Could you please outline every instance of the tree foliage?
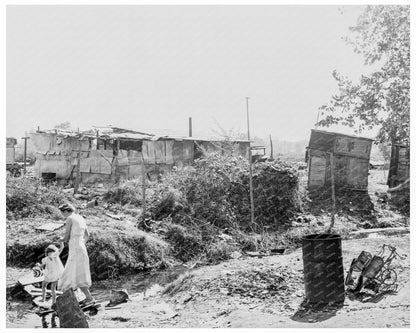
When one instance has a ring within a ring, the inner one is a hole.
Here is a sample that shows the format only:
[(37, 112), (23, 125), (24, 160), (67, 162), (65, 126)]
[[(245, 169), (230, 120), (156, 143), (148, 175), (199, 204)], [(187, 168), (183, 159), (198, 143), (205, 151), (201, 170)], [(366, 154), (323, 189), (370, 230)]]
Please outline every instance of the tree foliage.
[(367, 6), (363, 13), (359, 16), (356, 26), (349, 28), (354, 38), (345, 38), (346, 42), (354, 47), (354, 51), (364, 56), (365, 65), (379, 65), (377, 70), (368, 75), (362, 75), (358, 83), (354, 83), (347, 77), (341, 75), (335, 70), (333, 75), (338, 84), (339, 92), (333, 96), (329, 103), (319, 108), (325, 117), (317, 124), (321, 126), (329, 126), (333, 124), (340, 124), (354, 127), (356, 132), (359, 133), (366, 129), (380, 128), (375, 142), (398, 142), (409, 143), (410, 119), (410, 6)]

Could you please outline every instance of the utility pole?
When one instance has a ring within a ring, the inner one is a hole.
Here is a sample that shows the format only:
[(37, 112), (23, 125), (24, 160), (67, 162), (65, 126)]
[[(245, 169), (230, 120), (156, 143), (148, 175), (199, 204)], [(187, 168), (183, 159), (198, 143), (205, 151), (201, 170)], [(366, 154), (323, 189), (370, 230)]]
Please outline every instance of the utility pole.
[(26, 174), (26, 167), (27, 151), (27, 140), (31, 138), (29, 137), (22, 137), (22, 138), (24, 141), (24, 174)]
[(250, 197), (250, 201), (251, 221), (251, 225), (255, 224), (254, 223), (254, 205), (253, 186), (253, 182), (252, 161), (252, 155), (250, 137), (250, 133), (249, 112), (249, 97), (246, 97), (246, 101), (247, 119), (247, 135), (249, 143), (249, 177)]
[(189, 137), (192, 137), (192, 117), (189, 117)]

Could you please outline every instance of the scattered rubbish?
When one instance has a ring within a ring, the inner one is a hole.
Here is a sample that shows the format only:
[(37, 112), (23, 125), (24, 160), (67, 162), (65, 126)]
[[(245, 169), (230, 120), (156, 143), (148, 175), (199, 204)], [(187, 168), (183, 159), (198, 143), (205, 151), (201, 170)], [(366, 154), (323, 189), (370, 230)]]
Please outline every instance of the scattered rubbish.
[(36, 230), (43, 231), (54, 231), (61, 228), (65, 225), (64, 223), (52, 222), (54, 223), (50, 223), (44, 224), (40, 226), (35, 228)]
[[(398, 286), (397, 281), (397, 273), (394, 269), (390, 267), (391, 262), (397, 257), (401, 259), (405, 259), (398, 254), (395, 247), (385, 244), (384, 244), (379, 252), (375, 255), (373, 255), (366, 251), (362, 251), (358, 257), (353, 259), (344, 283), (349, 287), (348, 291), (354, 294), (359, 294), (363, 288), (377, 294), (381, 293), (384, 294), (397, 291)], [(354, 273), (358, 273), (358, 277), (354, 278)]]
[(131, 319), (130, 318), (118, 317), (112, 317), (111, 319), (112, 321), (127, 322)]
[(123, 218), (121, 216), (115, 215), (108, 213), (106, 213), (104, 214), (111, 218), (117, 220), (122, 220)]
[(223, 233), (219, 235), (219, 238), (224, 239), (222, 240), (228, 241), (233, 239), (232, 236), (231, 236)]
[(245, 254), (251, 257), (259, 257), (259, 258), (267, 256), (276, 255), (281, 255), (285, 253), (286, 251), (286, 249), (282, 248), (275, 248), (277, 249), (272, 249), (268, 251), (258, 251), (260, 252), (253, 251), (245, 251)]
[(184, 304), (188, 303), (189, 301), (193, 299), (193, 295), (188, 295), (190, 296), (185, 297), (183, 301)]
[[(32, 285), (28, 285), (24, 286), (24, 289), (30, 296), (35, 297), (42, 295), (42, 289), (40, 288), (35, 287)], [(50, 289), (46, 289), (46, 295), (50, 295), (51, 294), (51, 290)], [(57, 290), (56, 293), (56, 295), (58, 295), (62, 294), (62, 291)]]
[(231, 258), (236, 259), (240, 258), (242, 256), (241, 252), (235, 251), (231, 253), (230, 256)]
[(286, 250), (285, 248), (277, 248), (275, 249), (271, 249), (270, 252), (272, 254), (284, 254)]
[(223, 275), (211, 281), (206, 282), (199, 287), (209, 293), (214, 293), (218, 292), (222, 294), (231, 296), (238, 295), (242, 297), (257, 298), (262, 300), (291, 295), (302, 285), (301, 276), (293, 271), (288, 267), (280, 268), (270, 268), (262, 270), (229, 272), (229, 274)]
[(122, 303), (126, 303), (129, 299), (129, 296), (126, 289), (123, 289), (119, 290), (111, 290), (110, 293), (110, 301), (108, 305), (106, 306), (114, 306)]
[(18, 283), (22, 285), (23, 286), (35, 284), (43, 281), (44, 280), (44, 276), (43, 275), (36, 277), (34, 276), (33, 272), (31, 272), (18, 279)]
[(92, 208), (98, 205), (98, 201), (99, 200), (95, 199), (93, 200), (92, 200), (87, 203), (86, 204), (86, 208)]

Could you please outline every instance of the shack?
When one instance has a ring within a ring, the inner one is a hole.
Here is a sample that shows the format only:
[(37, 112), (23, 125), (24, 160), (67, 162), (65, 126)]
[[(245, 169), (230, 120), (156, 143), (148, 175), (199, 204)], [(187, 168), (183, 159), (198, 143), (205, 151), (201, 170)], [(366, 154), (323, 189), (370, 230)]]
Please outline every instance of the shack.
[(360, 190), (366, 190), (368, 185), (368, 178), (370, 154), (373, 140), (368, 138), (318, 130), (312, 130), (309, 145), (307, 148), (308, 160), (308, 188), (311, 190), (316, 190), (331, 186), (332, 182), (332, 174), (334, 183), (338, 187)]
[[(226, 143), (220, 141), (216, 142), (192, 137), (167, 136), (158, 136), (148, 133), (114, 127), (95, 127), (89, 131), (77, 132), (58, 130), (38, 131), (30, 135), (36, 151), (35, 173), (37, 177), (55, 180), (59, 183), (64, 184), (76, 181), (80, 183), (111, 182), (118, 182), (122, 179), (140, 178), (144, 176), (155, 181), (160, 175), (170, 172), (174, 166), (180, 167), (190, 164), (196, 158), (201, 156), (204, 146), (210, 151), (223, 149)], [(234, 141), (242, 155), (246, 156), (250, 145), (250, 141)]]
[(6, 163), (7, 165), (16, 163), (15, 162), (15, 145), (17, 144), (17, 140), (16, 139), (11, 137), (7, 137), (6, 140)]
[(406, 182), (410, 177), (410, 146), (403, 144), (393, 144), (392, 146), (390, 166), (389, 171), (387, 184), (390, 188), (395, 187)]

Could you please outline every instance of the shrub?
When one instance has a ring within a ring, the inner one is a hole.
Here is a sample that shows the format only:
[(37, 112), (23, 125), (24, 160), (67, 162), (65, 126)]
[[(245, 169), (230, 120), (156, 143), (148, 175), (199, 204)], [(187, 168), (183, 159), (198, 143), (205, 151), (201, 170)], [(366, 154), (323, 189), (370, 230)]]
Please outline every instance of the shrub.
[(173, 253), (175, 257), (185, 262), (190, 260), (200, 253), (203, 249), (202, 236), (198, 233), (192, 231), (182, 226), (174, 224), (168, 226), (166, 238), (173, 247)]
[(135, 205), (142, 205), (142, 186), (141, 182), (137, 178), (132, 180), (125, 180), (121, 182), (122, 183), (111, 188), (104, 194), (104, 198), (107, 202), (112, 203), (118, 203), (122, 205), (130, 204)]
[(67, 201), (71, 201), (71, 198), (61, 191), (61, 188), (55, 185), (44, 185), (40, 179), (25, 177), (17, 178), (11, 177), (7, 177), (6, 184), (6, 209), (8, 218), (13, 219), (43, 215), (55, 216), (59, 215), (58, 206)]
[(250, 220), (249, 171), (248, 161), (241, 157), (212, 153), (203, 158), (196, 160), (192, 166), (179, 169), (164, 177), (161, 183), (152, 185), (152, 195), (148, 198), (147, 219), (159, 220), (167, 216), (171, 216), (174, 223), (182, 225), (190, 219), (185, 219), (185, 214), (198, 226), (209, 224), (219, 228), (242, 228), (248, 230), (261, 230), (265, 226), (278, 226), (286, 223), (301, 210), (301, 200), (299, 196), (297, 171), (282, 161), (277, 161), (254, 164), (253, 181), (256, 225), (252, 226)]

